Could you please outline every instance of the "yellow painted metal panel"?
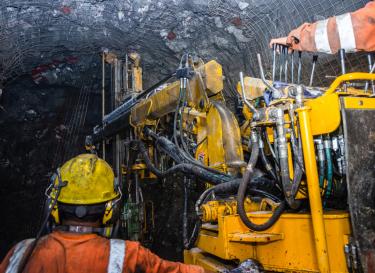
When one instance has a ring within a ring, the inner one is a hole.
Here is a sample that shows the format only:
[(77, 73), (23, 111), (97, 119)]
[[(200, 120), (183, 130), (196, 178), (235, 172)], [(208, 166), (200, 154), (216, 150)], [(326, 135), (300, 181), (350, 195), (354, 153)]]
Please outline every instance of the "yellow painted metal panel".
[[(205, 83), (206, 83), (207, 92), (209, 96), (216, 94), (222, 91), (223, 89), (223, 82), (222, 77), (223, 79), (222, 67), (219, 63), (214, 60), (211, 60), (203, 66), (204, 70), (204, 75), (200, 75), (202, 76), (206, 79)], [(198, 71), (202, 71), (202, 69), (198, 69)], [(198, 78), (198, 80), (202, 80), (200, 79)]]
[[(311, 215), (307, 213), (284, 213), (273, 227), (264, 232), (254, 232), (254, 234), (283, 234), (283, 239), (275, 241), (257, 243), (231, 242), (231, 235), (240, 233), (249, 234), (248, 228), (243, 224), (238, 215), (234, 215), (220, 216), (217, 225), (213, 225), (203, 226), (199, 236), (197, 246), (203, 251), (224, 260), (237, 260), (242, 261), (250, 258), (258, 260), (266, 270), (284, 272), (318, 272), (318, 266), (315, 247)], [(347, 272), (344, 250), (344, 246), (347, 242), (347, 237), (351, 232), (348, 212), (333, 211), (324, 214), (324, 222), (327, 238), (331, 273), (339, 273)], [(269, 212), (260, 211), (247, 214), (251, 221), (258, 224), (262, 223), (272, 215)]]
[(327, 95), (324, 95), (318, 98), (306, 101), (305, 104), (306, 106), (311, 108), (310, 116), (311, 122), (311, 130), (313, 135), (317, 135), (331, 133), (337, 129), (341, 121), (340, 110), (339, 98), (338, 94), (335, 93)]
[(344, 106), (345, 108), (354, 109), (374, 109), (375, 107), (375, 98), (354, 97), (346, 97), (342, 100), (344, 100)]
[(375, 74), (357, 72), (353, 73), (350, 73), (342, 75), (336, 78), (334, 81), (327, 90), (325, 94), (326, 95), (328, 95), (334, 93), (340, 86), (342, 84), (347, 81), (364, 80), (375, 80)]
[(258, 233), (250, 232), (248, 233), (237, 233), (229, 234), (228, 239), (232, 242), (253, 243), (266, 243), (283, 239), (283, 234), (262, 233)]

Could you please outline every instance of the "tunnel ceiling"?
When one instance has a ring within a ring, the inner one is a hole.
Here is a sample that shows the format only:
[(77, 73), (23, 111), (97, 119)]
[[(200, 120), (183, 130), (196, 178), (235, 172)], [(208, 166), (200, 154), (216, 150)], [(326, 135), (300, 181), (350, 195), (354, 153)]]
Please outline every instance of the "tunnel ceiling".
[[(256, 52), (262, 53), (266, 68), (269, 69), (270, 53), (267, 45), (271, 37), (284, 35), (305, 21), (315, 20), (357, 9), (365, 4), (366, 0), (239, 0), (127, 0), (78, 0), (74, 1), (64, 0), (1, 0), (0, 8), (0, 82), (5, 83), (21, 74), (31, 74), (37, 82), (38, 73), (57, 64), (67, 69), (78, 78), (99, 65), (99, 54), (104, 48), (123, 54), (131, 49), (141, 53), (146, 81), (146, 86), (175, 69), (182, 52), (198, 53), (205, 61), (214, 58), (224, 65), (224, 71), (236, 81), (238, 71), (243, 70), (248, 74), (257, 75)], [(334, 57), (323, 56), (319, 61), (321, 67), (325, 67), (323, 74), (335, 74), (337, 64)], [(307, 68), (310, 59), (306, 56), (304, 64)], [(53, 77), (58, 78), (60, 70)], [(320, 73), (320, 80), (325, 76)], [(355, 66), (355, 59), (351, 64)]]

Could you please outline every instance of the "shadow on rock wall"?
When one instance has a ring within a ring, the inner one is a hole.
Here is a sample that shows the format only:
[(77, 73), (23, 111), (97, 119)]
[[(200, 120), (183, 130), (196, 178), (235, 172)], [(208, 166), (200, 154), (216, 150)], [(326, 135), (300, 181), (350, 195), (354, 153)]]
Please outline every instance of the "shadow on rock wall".
[[(100, 119), (100, 95), (90, 90), (89, 108), (81, 128), (68, 128), (71, 124), (69, 119), (74, 111), (79, 100), (80, 89), (67, 86), (37, 86), (28, 75), (19, 79), (6, 87), (2, 95), (0, 103), (0, 175), (1, 179), (0, 196), (0, 216), (1, 220), (0, 231), (0, 256), (2, 257), (9, 248), (19, 240), (34, 236), (38, 228), (44, 197), (44, 191), (55, 168), (68, 157), (84, 152), (83, 141), (84, 137)], [(69, 133), (72, 129), (76, 129), (74, 135)]]

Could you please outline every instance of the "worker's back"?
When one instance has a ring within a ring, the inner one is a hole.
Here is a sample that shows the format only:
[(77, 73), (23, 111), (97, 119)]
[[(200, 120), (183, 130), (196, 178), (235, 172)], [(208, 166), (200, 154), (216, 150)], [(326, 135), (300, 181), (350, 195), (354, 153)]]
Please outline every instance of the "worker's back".
[[(63, 232), (58, 231), (40, 239), (25, 268), (25, 272), (35, 273), (38, 272), (47, 272), (72, 273), (79, 272), (83, 273), (96, 272), (94, 273), (109, 272), (113, 273), (122, 272), (194, 272), (203, 272), (202, 268), (163, 260), (153, 254), (147, 249), (141, 247), (139, 243), (135, 242), (119, 240), (110, 240), (95, 234), (82, 234)], [(16, 246), (8, 254), (0, 266), (0, 272), (6, 272), (10, 261), (14, 260)]]

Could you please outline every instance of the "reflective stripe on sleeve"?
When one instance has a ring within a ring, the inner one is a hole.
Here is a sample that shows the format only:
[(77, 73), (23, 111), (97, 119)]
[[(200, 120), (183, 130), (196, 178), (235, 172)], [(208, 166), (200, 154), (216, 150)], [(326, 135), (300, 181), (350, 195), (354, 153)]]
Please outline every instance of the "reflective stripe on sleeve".
[(35, 239), (27, 239), (22, 241), (17, 244), (12, 255), (9, 260), (9, 263), (5, 272), (6, 273), (17, 273), (19, 270), (19, 266), (26, 251), (30, 245), (34, 240)]
[(346, 52), (355, 52), (356, 50), (356, 45), (353, 26), (350, 12), (339, 16), (336, 16), (336, 22), (339, 35), (340, 43), (342, 49), (345, 49)]
[(315, 35), (315, 42), (316, 48), (318, 52), (331, 53), (332, 53), (328, 38), (327, 26), (328, 24), (328, 19), (326, 20), (317, 21)]
[(110, 252), (108, 265), (107, 272), (110, 273), (122, 273), (123, 271), (123, 266), (125, 258), (126, 249), (126, 245), (124, 240), (115, 239), (111, 239), (110, 242)]

